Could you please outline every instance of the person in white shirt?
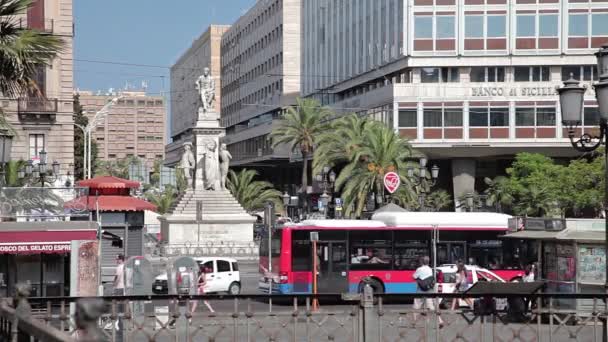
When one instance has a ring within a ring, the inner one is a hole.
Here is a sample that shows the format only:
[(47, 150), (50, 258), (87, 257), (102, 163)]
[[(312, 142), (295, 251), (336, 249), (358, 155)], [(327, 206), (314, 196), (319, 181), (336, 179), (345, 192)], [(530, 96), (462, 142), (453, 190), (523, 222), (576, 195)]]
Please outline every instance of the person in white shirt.
[[(435, 288), (426, 289), (426, 290), (419, 287), (418, 280), (424, 280), (430, 277), (434, 277), (433, 270), (429, 267), (430, 259), (428, 256), (423, 256), (421, 259), (421, 266), (417, 268), (413, 276), (414, 280), (416, 280), (416, 287), (418, 293), (433, 293)], [(434, 311), (435, 307), (434, 298), (415, 298), (413, 307), (417, 310), (421, 309), (424, 307), (430, 311)], [(442, 327), (443, 325), (443, 321), (439, 315), (438, 317), (439, 326)], [(414, 314), (414, 320), (418, 319), (416, 314)]]
[(114, 295), (118, 296), (122, 296), (125, 294), (124, 290), (125, 286), (124, 281), (124, 255), (122, 254), (118, 254), (116, 260), (117, 264), (115, 277), (114, 280)]

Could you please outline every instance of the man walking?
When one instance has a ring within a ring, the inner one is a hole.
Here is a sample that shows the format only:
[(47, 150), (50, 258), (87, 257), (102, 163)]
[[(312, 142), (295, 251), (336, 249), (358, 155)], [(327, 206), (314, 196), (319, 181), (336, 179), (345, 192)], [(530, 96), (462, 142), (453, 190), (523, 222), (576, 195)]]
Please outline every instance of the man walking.
[[(413, 277), (417, 284), (417, 293), (434, 293), (435, 278), (432, 270), (429, 265), (431, 259), (427, 256), (423, 256), (421, 259), (421, 266), (417, 268), (413, 276)], [(414, 298), (414, 309), (417, 310), (424, 308), (430, 311), (435, 311), (435, 298), (423, 297), (423, 298)], [(443, 327), (443, 321), (439, 315), (438, 316), (439, 328)], [(417, 315), (414, 313), (414, 321), (417, 321)]]
[[(125, 259), (123, 254), (118, 254), (116, 258), (117, 266), (113, 286), (114, 284), (113, 294), (116, 296), (125, 296), (124, 262), (124, 258)], [(122, 337), (123, 323), (121, 314), (123, 313), (124, 305), (121, 301), (118, 301), (117, 309), (118, 313), (117, 330), (117, 340), (122, 341)]]

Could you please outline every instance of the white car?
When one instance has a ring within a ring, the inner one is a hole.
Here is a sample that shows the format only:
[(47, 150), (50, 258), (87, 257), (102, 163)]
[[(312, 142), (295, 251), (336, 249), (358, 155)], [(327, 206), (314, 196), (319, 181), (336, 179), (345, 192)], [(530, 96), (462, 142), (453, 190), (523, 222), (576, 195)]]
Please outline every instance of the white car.
[[(213, 293), (226, 292), (233, 295), (240, 294), (241, 288), (240, 273), (236, 259), (217, 257), (195, 257), (194, 260), (200, 265), (205, 267), (208, 271), (206, 275), (206, 280), (205, 293)], [(153, 285), (153, 292), (157, 294), (167, 294), (168, 290), (167, 273), (165, 272), (155, 278)]]
[[(435, 287), (437, 293), (455, 293), (455, 288), (457, 265), (453, 264), (444, 264), (437, 267), (437, 281)], [(474, 265), (465, 265), (466, 273), (470, 286), (481, 280), (481, 281), (498, 282), (506, 282), (505, 280), (490, 270)], [(507, 304), (506, 298), (496, 298), (496, 308), (500, 310), (504, 309)], [(459, 300), (459, 306), (467, 305), (465, 301)]]

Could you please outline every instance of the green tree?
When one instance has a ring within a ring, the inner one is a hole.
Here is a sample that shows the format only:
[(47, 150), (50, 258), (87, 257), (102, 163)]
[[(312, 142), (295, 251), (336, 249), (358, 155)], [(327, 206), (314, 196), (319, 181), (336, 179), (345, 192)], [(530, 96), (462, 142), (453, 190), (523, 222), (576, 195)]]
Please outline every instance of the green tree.
[[(84, 150), (86, 142), (83, 132), (80, 127), (74, 126), (74, 175), (76, 180), (80, 180), (85, 179), (84, 170)], [(74, 124), (84, 128), (88, 125), (89, 121), (87, 117), (84, 115), (84, 111), (79, 99), (79, 94), (75, 94), (73, 103), (74, 111)], [(96, 141), (91, 138), (91, 167), (95, 166), (98, 152)], [(91, 175), (96, 173), (92, 170)]]
[(271, 183), (264, 181), (255, 181), (254, 178), (259, 174), (254, 170), (244, 169), (237, 173), (232, 170), (229, 170), (226, 186), (235, 198), (247, 212), (252, 213), (262, 210), (269, 201), (274, 203), (278, 211), (282, 210), (282, 201), (281, 192), (273, 188)]
[(11, 160), (5, 165), (4, 170), (5, 173), (4, 186), (11, 187), (18, 187), (22, 186), (22, 182), (18, 176), (18, 172), (21, 167), (25, 165), (25, 162), (22, 160), (17, 161)]
[(431, 192), (426, 198), (426, 202), (425, 206), (432, 211), (440, 211), (446, 209), (451, 208), (453, 204), (452, 196), (446, 191), (441, 189)]
[(457, 198), (459, 205), (457, 207), (463, 209), (468, 212), (473, 212), (483, 207), (483, 199), (477, 191), (474, 191), (463, 194)]
[(486, 177), (485, 176), (484, 181), (487, 186), (487, 188), (483, 191), (486, 196), (486, 201), (489, 206), (494, 206), (496, 211), (497, 212), (502, 213), (504, 207), (512, 205), (514, 197), (508, 183), (509, 181), (507, 177), (502, 176), (498, 176), (493, 179)]
[[(35, 81), (40, 67), (50, 64), (62, 50), (65, 42), (58, 36), (44, 34), (36, 30), (24, 28), (20, 17), (32, 4), (33, 0), (0, 0), (0, 92), (4, 97), (13, 98), (25, 95), (42, 95)], [(0, 115), (0, 127), (10, 127), (4, 115)]]
[(156, 189), (148, 190), (150, 191), (145, 192), (145, 197), (148, 201), (157, 206), (157, 212), (160, 214), (165, 214), (169, 212), (173, 207), (176, 203), (178, 199), (178, 193), (176, 189), (171, 186), (166, 186), (163, 192)]
[(360, 217), (370, 194), (374, 194), (376, 198), (383, 199), (385, 194), (383, 180), (385, 174), (392, 171), (396, 172), (401, 177), (401, 191), (409, 191), (415, 193), (416, 189), (407, 175), (407, 171), (412, 159), (416, 154), (407, 140), (403, 139), (392, 129), (380, 122), (372, 121), (365, 125), (364, 135), (358, 145), (349, 156), (348, 164), (340, 171), (335, 184), (337, 190), (341, 191), (344, 202), (345, 216), (351, 216)]
[(135, 157), (128, 157), (123, 159), (117, 160), (104, 160), (98, 159), (95, 166), (95, 176), (114, 176), (120, 178), (129, 179), (129, 167), (132, 165), (140, 166), (142, 162), (139, 158)]
[(302, 156), (302, 191), (306, 191), (308, 184), (308, 175), (309, 173), (308, 160), (314, 151), (314, 148), (321, 133), (325, 131), (328, 126), (326, 122), (332, 114), (331, 110), (327, 107), (323, 106), (317, 101), (313, 99), (306, 99), (298, 98), (296, 106), (290, 107), (282, 116), (276, 128), (275, 127), (270, 135), (273, 149), (282, 144), (287, 145), (291, 151), (299, 150)]

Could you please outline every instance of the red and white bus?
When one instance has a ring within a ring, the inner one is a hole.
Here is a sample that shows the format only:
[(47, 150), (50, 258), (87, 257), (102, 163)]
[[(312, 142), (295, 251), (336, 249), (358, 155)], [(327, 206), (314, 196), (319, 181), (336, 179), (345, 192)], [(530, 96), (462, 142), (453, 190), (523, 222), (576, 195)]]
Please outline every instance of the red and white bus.
[(260, 247), (260, 290), (265, 293), (294, 294), (312, 293), (312, 244), (310, 240), (310, 232), (318, 232), (317, 252), (318, 256), (318, 293), (359, 292), (366, 282), (374, 288), (375, 292), (394, 293), (412, 293), (417, 290), (413, 275), (422, 256), (434, 257), (432, 236), (436, 230), (438, 237), (436, 247), (437, 265), (452, 264), (461, 261), (490, 269), (507, 281), (522, 277), (527, 253), (525, 246), (518, 246), (517, 240), (499, 238), (508, 230), (509, 215), (494, 213), (408, 212), (398, 213), (376, 213), (371, 220), (309, 220), (281, 227), (275, 230), (271, 239), (272, 263), (270, 271), (268, 260), (268, 240), (263, 238)]

